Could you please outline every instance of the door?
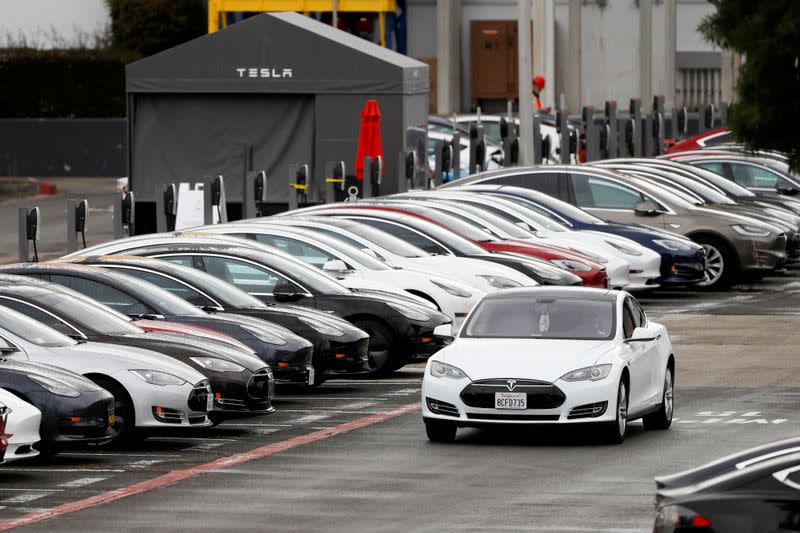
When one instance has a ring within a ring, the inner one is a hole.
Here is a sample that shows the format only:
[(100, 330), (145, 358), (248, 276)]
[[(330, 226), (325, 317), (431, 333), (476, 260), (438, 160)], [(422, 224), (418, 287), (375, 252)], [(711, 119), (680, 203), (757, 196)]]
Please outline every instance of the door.
[[(655, 403), (654, 383), (657, 379), (656, 374), (664, 375), (656, 371), (660, 361), (659, 344), (657, 340), (626, 343), (625, 348), (630, 365), (629, 367), (631, 379), (629, 397), (629, 412), (634, 413), (651, 406)], [(631, 337), (635, 328), (646, 326), (644, 315), (639, 306), (630, 298), (625, 298), (623, 310), (623, 331), (626, 339)]]
[(514, 100), (518, 97), (517, 66), (517, 21), (496, 21), (472, 20), (470, 27), (471, 91), (471, 101), (476, 104), (480, 99), (487, 99)]
[[(628, 224), (641, 224), (663, 228), (665, 223), (664, 216), (665, 209), (656, 200), (645, 193), (625, 183), (596, 175), (570, 172), (569, 179), (573, 195), (573, 203), (582, 209), (604, 220)], [(660, 212), (654, 215), (639, 215), (635, 213), (634, 206), (641, 201), (653, 201), (660, 208)]]

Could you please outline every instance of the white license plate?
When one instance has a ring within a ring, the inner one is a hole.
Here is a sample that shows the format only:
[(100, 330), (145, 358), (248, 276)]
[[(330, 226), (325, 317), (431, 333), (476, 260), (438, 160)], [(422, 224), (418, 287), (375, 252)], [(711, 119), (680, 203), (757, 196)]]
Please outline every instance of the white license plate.
[(527, 393), (499, 392), (495, 394), (495, 408), (498, 409), (521, 410), (527, 409)]
[(308, 385), (314, 385), (315, 379), (315, 371), (313, 367), (308, 367)]

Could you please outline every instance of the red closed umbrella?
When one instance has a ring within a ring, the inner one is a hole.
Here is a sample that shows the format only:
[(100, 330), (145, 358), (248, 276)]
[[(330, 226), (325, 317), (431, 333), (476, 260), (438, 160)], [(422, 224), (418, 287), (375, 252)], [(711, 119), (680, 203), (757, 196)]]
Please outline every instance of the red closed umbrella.
[(380, 155), (383, 159), (382, 144), (380, 130), (380, 113), (376, 99), (369, 99), (365, 105), (360, 115), (361, 119), (357, 153), (354, 167), (356, 176), (359, 181), (363, 180), (364, 172), (364, 157), (374, 158)]

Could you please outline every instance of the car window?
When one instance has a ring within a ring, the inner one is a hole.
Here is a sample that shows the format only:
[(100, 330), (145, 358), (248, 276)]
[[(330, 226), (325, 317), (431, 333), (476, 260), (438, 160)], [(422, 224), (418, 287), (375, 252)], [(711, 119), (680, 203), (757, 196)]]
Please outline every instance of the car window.
[(559, 193), (558, 174), (554, 172), (542, 172), (544, 173), (524, 174), (520, 174), (508, 176), (501, 176), (490, 181), (496, 184), (522, 187), (535, 190), (557, 198), (559, 197)]
[(754, 166), (750, 166), (752, 176), (756, 187), (763, 188), (775, 188), (782, 177), (778, 174), (765, 168)]
[(635, 323), (632, 311), (628, 305), (623, 305), (623, 334), (626, 339), (631, 337), (635, 328)]
[(713, 162), (704, 162), (697, 165), (698, 166), (705, 169), (720, 175), (724, 175), (723, 163)]
[(10, 308), (50, 327), (54, 327), (60, 331), (64, 331), (63, 329), (65, 325), (63, 321), (48, 313), (34, 306), (27, 303), (5, 297), (0, 297), (0, 305)]
[(155, 311), (142, 303), (142, 302), (127, 294), (110, 286), (91, 280), (78, 277), (55, 274), (51, 275), (52, 282), (65, 286), (108, 306), (117, 311), (128, 315), (151, 314)]
[[(218, 304), (196, 290), (176, 280), (167, 277), (161, 274), (134, 269), (122, 269), (126, 274), (151, 283), (185, 300), (198, 307), (211, 306), (216, 306)], [(178, 258), (182, 260), (187, 258)]]
[(190, 256), (179, 256), (177, 257), (173, 257), (169, 259), (170, 262), (194, 269), (193, 258)]
[(368, 219), (359, 219), (359, 222), (383, 231), (392, 235), (406, 242), (411, 245), (424, 250), (427, 254), (442, 255), (450, 255), (448, 250), (436, 242), (420, 233), (401, 226), (381, 221)]
[(647, 323), (647, 318), (645, 313), (638, 301), (632, 298), (629, 299), (629, 300), (633, 314), (635, 323), (637, 327), (646, 327), (648, 322)]
[(306, 229), (326, 235), (326, 236), (334, 238), (365, 253), (372, 255), (384, 263), (389, 263), (388, 259), (372, 248), (367, 246), (356, 240), (335, 231), (323, 228), (312, 227)]
[(39, 346), (51, 347), (70, 346), (75, 345), (76, 341), (49, 327), (19, 312), (6, 308), (0, 307), (0, 327), (25, 340)]
[(256, 234), (255, 237), (258, 242), (277, 248), (314, 266), (320, 268), (329, 261), (341, 259), (315, 246), (293, 239), (279, 236), (262, 234)]
[(633, 210), (635, 205), (646, 198), (640, 192), (626, 185), (617, 182), (594, 176), (579, 174), (570, 174), (575, 193), (578, 206), (584, 208), (619, 209)]
[(257, 294), (272, 295), (275, 286), (279, 283), (296, 286), (293, 282), (273, 271), (237, 259), (213, 256), (202, 256), (206, 272), (231, 284), (242, 290), (251, 294)]

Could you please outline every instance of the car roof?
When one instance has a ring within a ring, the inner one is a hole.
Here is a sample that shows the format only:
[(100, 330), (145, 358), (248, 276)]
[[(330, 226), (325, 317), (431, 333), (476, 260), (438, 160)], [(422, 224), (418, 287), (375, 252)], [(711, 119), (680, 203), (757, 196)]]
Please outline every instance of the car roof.
[(535, 287), (524, 287), (505, 289), (488, 294), (483, 300), (501, 299), (552, 298), (578, 298), (590, 300), (615, 302), (622, 295), (628, 295), (624, 291), (605, 289), (584, 287), (566, 286), (539, 286)]

